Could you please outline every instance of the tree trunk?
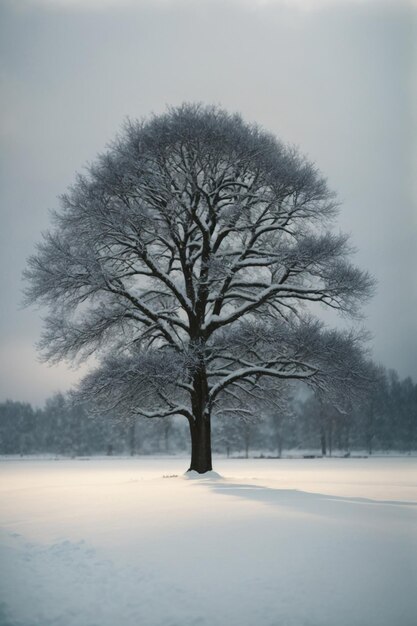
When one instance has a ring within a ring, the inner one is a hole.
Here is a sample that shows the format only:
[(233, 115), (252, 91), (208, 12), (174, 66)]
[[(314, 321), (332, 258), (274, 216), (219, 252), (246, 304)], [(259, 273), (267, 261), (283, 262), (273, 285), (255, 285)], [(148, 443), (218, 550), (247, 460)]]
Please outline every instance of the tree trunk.
[(280, 430), (278, 431), (276, 435), (276, 442), (277, 454), (278, 458), (281, 458), (282, 454), (283, 441)]
[(208, 405), (209, 390), (204, 358), (204, 346), (201, 342), (201, 334), (196, 331), (195, 340), (196, 342), (194, 347), (196, 356), (200, 357), (199, 363), (194, 372), (192, 384), (193, 390), (191, 401), (194, 419), (189, 422), (190, 426), (191, 442), (191, 462), (189, 471), (195, 471), (201, 474), (212, 470), (211, 428), (211, 417)]
[(282, 456), (283, 441), (281, 436), (279, 436), (278, 439), (278, 457), (281, 458)]
[(132, 420), (129, 427), (129, 443), (130, 455), (134, 457), (136, 450), (136, 421), (137, 420), (133, 419)]
[(373, 448), (374, 428), (374, 408), (372, 402), (370, 408), (369, 412), (367, 428), (367, 444), (369, 455), (372, 455)]
[(190, 423), (191, 443), (191, 462), (189, 471), (195, 471), (201, 474), (212, 470), (211, 436), (211, 429), (210, 416), (206, 415)]
[(332, 456), (333, 442), (333, 425), (332, 421), (329, 421), (328, 430), (328, 442), (329, 454), (330, 458)]
[(345, 445), (345, 449), (347, 453), (350, 453), (350, 427), (349, 422), (346, 427), (346, 436)]
[(250, 424), (245, 424), (244, 427), (244, 433), (245, 453), (245, 458), (248, 459), (249, 457), (249, 450), (251, 442), (251, 428)]
[(321, 447), (321, 451), (323, 456), (326, 456), (326, 451), (327, 453), (326, 446), (326, 438), (324, 426), (322, 424), (320, 433)]
[(166, 421), (164, 425), (164, 440), (165, 452), (168, 452), (169, 450), (169, 437), (171, 425), (169, 421)]

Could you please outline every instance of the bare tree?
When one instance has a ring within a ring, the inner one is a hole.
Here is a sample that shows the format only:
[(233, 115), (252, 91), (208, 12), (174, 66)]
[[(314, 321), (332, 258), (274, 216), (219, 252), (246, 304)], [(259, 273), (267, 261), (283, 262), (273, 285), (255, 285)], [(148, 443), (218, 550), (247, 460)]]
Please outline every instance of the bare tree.
[(55, 230), (46, 234), (27, 268), (27, 300), (50, 307), (40, 345), (44, 358), (52, 361), (97, 356), (100, 365), (81, 382), (79, 394), (94, 400), (98, 406), (147, 417), (185, 416), (190, 426), (192, 445), (191, 469), (202, 473), (212, 469), (210, 419), (213, 412), (251, 412), (251, 399), (260, 397), (265, 380), (301, 380), (329, 389), (362, 379), (361, 335), (329, 331), (305, 312), (304, 304), (314, 301), (353, 316), (372, 289), (372, 278), (349, 263), (351, 249), (346, 236), (328, 230), (337, 211), (335, 199), (314, 165), (258, 127), (218, 108), (187, 104), (144, 122), (128, 122), (121, 134), (61, 199), (61, 210), (54, 214)]

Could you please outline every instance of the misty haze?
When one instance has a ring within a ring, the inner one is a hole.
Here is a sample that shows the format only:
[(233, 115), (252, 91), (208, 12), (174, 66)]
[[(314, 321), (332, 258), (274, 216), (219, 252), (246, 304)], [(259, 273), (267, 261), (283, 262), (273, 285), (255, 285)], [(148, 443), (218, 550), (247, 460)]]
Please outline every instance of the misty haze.
[(415, 152), (415, 2), (381, 0), (202, 0), (25, 0), (0, 4), (2, 59), (2, 294), (0, 374), (0, 626), (254, 626), (411, 626), (417, 622), (417, 518), (417, 279)]

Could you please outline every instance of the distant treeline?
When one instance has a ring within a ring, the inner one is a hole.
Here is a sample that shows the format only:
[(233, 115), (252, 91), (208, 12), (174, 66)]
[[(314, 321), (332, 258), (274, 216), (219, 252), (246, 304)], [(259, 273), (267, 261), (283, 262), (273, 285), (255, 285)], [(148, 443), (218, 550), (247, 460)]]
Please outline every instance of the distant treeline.
[[(395, 450), (409, 452), (417, 449), (417, 387), (409, 377), (401, 381), (395, 372), (382, 371), (382, 375), (368, 396), (346, 413), (341, 412), (323, 399), (312, 395), (301, 401), (298, 393), (285, 412), (254, 415), (252, 419), (244, 421), (233, 417), (213, 420), (213, 451), (227, 454), (248, 456), (254, 451), (280, 457), (285, 449), (305, 449), (318, 450), (322, 455), (336, 453), (349, 454), (350, 450), (383, 451)], [(29, 404), (9, 400), (0, 404), (0, 454), (51, 454), (74, 456), (101, 454), (145, 454), (186, 452), (190, 449), (188, 425), (184, 418), (147, 419), (141, 418), (120, 419), (111, 415), (91, 417), (83, 407), (74, 405), (61, 393), (47, 400), (44, 409), (35, 409)]]

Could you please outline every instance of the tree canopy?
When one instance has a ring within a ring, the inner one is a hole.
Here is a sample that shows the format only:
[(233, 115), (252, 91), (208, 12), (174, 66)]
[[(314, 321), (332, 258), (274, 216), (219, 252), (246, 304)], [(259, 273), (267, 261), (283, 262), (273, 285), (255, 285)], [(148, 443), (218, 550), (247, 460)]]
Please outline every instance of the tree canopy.
[(29, 258), (27, 300), (49, 306), (40, 346), (46, 359), (55, 361), (96, 356), (99, 364), (81, 382), (79, 394), (94, 400), (99, 407), (151, 417), (182, 415), (189, 421), (192, 441), (191, 469), (203, 472), (211, 469), (210, 416), (229, 412), (238, 415), (251, 410), (251, 402), (275, 393), (272, 383), (299, 379), (333, 394), (361, 384), (367, 374), (361, 332), (328, 330), (305, 306), (314, 301), (353, 317), (372, 290), (372, 278), (349, 262), (352, 250), (347, 236), (330, 230), (338, 209), (335, 197), (316, 168), (294, 148), (286, 146), (264, 130), (218, 108), (187, 104), (145, 121), (129, 121), (120, 135), (61, 198), (61, 209), (54, 213), (54, 230), (45, 234), (36, 254)]

